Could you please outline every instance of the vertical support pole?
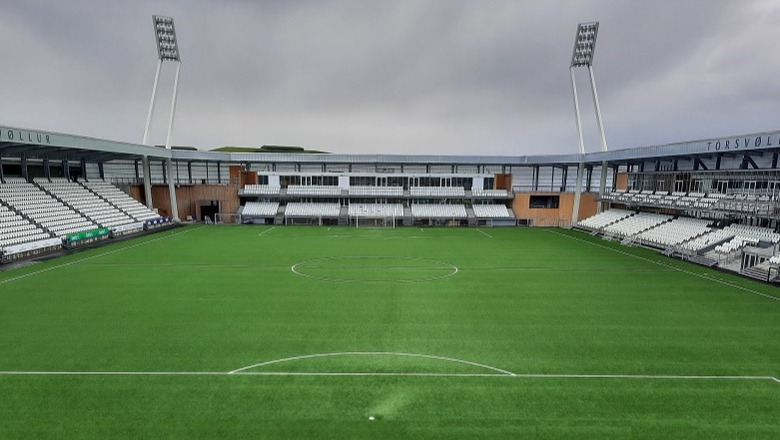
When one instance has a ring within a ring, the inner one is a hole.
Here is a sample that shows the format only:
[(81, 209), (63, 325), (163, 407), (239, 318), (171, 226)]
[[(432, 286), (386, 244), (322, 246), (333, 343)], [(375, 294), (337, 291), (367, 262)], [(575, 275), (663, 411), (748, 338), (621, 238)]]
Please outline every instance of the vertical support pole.
[[(166, 161), (168, 174), (168, 184), (170, 200), (172, 220), (174, 222), (179, 222), (177, 199), (174, 182), (174, 177), (172, 171), (172, 159), (168, 157)], [(173, 127), (173, 123), (175, 115), (177, 97), (178, 83), (181, 63), (179, 62), (177, 65), (175, 76), (172, 101), (165, 146), (167, 150), (171, 150), (171, 136)]]
[(101, 180), (105, 180), (104, 164), (103, 161), (98, 161), (98, 166), (99, 176)]
[(5, 183), (4, 176), (2, 161), (2, 157), (0, 155), (0, 183)]
[(86, 157), (82, 157), (81, 160), (81, 166), (82, 176), (84, 181), (87, 182), (89, 181), (87, 171)]
[[(578, 135), (579, 151), (582, 156), (585, 152), (584, 139), (582, 128), (579, 105), (574, 72), (573, 68), (570, 68), (570, 72), (572, 85), (573, 95), (575, 110), (575, 119)], [(572, 209), (572, 213), (571, 226), (578, 224), (579, 216), (579, 210), (582, 188), (582, 182), (584, 166), (582, 159), (581, 158), (578, 164), (576, 180), (574, 201)]]
[(571, 225), (574, 226), (578, 224), (579, 220), (579, 211), (582, 188), (582, 183), (584, 172), (584, 163), (581, 159), (578, 164), (576, 180), (575, 194), (574, 201), (572, 209), (572, 214)]
[(51, 174), (50, 165), (48, 157), (44, 157), (43, 162), (44, 174), (46, 178), (50, 183), (51, 181)]
[(608, 151), (607, 143), (604, 130), (600, 108), (595, 81), (595, 79), (591, 65), (588, 65), (588, 69), (594, 102), (596, 117), (600, 135), (601, 139), (601, 150), (604, 152)]
[[(604, 152), (608, 151), (608, 147), (606, 139), (597, 91), (592, 65), (587, 66), (589, 74), (594, 103), (596, 118), (599, 130), (601, 141), (601, 150)], [(599, 198), (603, 197), (605, 189), (607, 175), (605, 170), (607, 162), (603, 160), (602, 167), (601, 178), (599, 188)], [(601, 212), (601, 202), (598, 205), (598, 212)]]
[(151, 168), (149, 158), (148, 156), (143, 156), (142, 160), (143, 168), (143, 174), (144, 176), (143, 181), (145, 196), (146, 204), (149, 209), (153, 209), (153, 204), (151, 186)]
[(62, 166), (63, 174), (68, 181), (72, 180), (70, 175), (68, 159), (66, 158), (62, 160)]
[(579, 104), (577, 92), (576, 85), (575, 77), (573, 68), (570, 68), (570, 72), (573, 92), (574, 105), (575, 109), (575, 121), (578, 134), (578, 141), (580, 155), (585, 153), (584, 142), (584, 138), (581, 123)]
[[(603, 198), (606, 188), (606, 184), (608, 168), (609, 166), (606, 160), (602, 162), (601, 168), (601, 172), (599, 188), (599, 198)], [(600, 201), (597, 205), (597, 213), (602, 212), (602, 204)], [(614, 178), (613, 179), (613, 188), (615, 183)]]
[(178, 209), (177, 198), (175, 190), (174, 179), (172, 168), (172, 158), (166, 158), (167, 178), (168, 185), (170, 197), (171, 214), (171, 218), (173, 222), (180, 222), (180, 219), (178, 215)]
[(30, 181), (27, 165), (27, 159), (26, 154), (22, 153), (20, 159), (21, 173), (26, 182)]
[(179, 79), (181, 62), (177, 64), (175, 77), (174, 82), (172, 100), (168, 126), (166, 139), (166, 143), (165, 145), (166, 149), (171, 149), (171, 137), (176, 108), (177, 98), (178, 83)]
[(143, 138), (142, 144), (146, 145), (150, 126), (153, 114), (154, 106), (156, 95), (157, 88), (162, 64), (162, 59), (159, 59), (157, 65), (156, 72), (149, 109), (146, 123)]

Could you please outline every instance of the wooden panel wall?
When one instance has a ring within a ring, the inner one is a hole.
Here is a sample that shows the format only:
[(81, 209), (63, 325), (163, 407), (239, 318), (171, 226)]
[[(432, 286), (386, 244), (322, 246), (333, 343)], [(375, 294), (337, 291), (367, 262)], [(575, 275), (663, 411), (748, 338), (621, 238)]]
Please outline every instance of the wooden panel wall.
[(494, 185), (494, 189), (504, 189), (511, 190), (512, 186), (512, 174), (495, 174)]
[[(201, 220), (200, 206), (202, 201), (210, 201), (215, 200), (220, 202), (220, 211), (226, 213), (234, 213), (238, 210), (240, 203), (236, 187), (231, 185), (195, 185), (191, 186), (180, 186), (176, 189), (178, 210), (180, 219), (186, 219), (188, 215)], [(169, 192), (167, 185), (156, 185), (152, 187), (153, 206), (158, 209), (159, 215), (171, 217)]]
[[(574, 193), (530, 192), (528, 193), (516, 193), (512, 208), (516, 218), (521, 219), (528, 219), (533, 221), (533, 225), (540, 226), (557, 226), (562, 223), (571, 223), (574, 203)], [(597, 213), (597, 193), (582, 193), (580, 198), (579, 221)], [(529, 208), (531, 195), (554, 196), (559, 196), (559, 208), (555, 209), (533, 209)]]
[(623, 191), (627, 189), (628, 185), (628, 173), (618, 173), (616, 177), (616, 179), (615, 186), (617, 190), (619, 190)]

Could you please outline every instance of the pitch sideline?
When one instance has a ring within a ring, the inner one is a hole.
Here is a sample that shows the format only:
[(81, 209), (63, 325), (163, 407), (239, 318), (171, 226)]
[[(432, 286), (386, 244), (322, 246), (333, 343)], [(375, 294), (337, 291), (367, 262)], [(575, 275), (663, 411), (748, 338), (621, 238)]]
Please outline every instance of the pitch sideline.
[(126, 250), (142, 246), (151, 243), (192, 232), (202, 228), (205, 226), (200, 226), (198, 227), (179, 232), (174, 232), (170, 234), (119, 248), (97, 254), (50, 267), (2, 280), (0, 280), (0, 285), (57, 269), (74, 265), (79, 263)]

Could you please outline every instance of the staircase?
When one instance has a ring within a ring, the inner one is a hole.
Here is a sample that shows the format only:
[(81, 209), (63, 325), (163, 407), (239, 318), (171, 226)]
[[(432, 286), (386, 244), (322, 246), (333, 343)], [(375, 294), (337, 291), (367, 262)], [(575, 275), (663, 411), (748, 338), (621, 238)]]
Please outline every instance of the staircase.
[(477, 221), (476, 216), (474, 212), (473, 207), (467, 205), (466, 209), (468, 226), (477, 226)]
[(408, 206), (404, 206), (404, 210), (403, 225), (406, 226), (413, 226), (414, 222), (411, 212), (411, 208)]
[(765, 270), (755, 267), (746, 268), (740, 271), (741, 275), (751, 278), (764, 282), (768, 282), (768, 272)]
[(348, 205), (342, 205), (340, 209), (338, 220), (338, 225), (343, 226), (348, 226), (349, 224), (349, 209)]
[(688, 257), (688, 261), (708, 267), (713, 267), (719, 264), (717, 261), (701, 255), (695, 255)]
[(281, 203), (276, 214), (274, 218), (274, 225), (284, 225), (285, 211), (286, 205), (281, 205)]

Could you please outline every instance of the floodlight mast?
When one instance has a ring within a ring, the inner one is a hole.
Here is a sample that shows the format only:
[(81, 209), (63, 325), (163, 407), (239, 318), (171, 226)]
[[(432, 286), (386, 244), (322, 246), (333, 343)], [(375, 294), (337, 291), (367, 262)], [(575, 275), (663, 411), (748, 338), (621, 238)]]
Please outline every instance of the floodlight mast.
[[(584, 155), (585, 151), (584, 140), (574, 70), (579, 67), (587, 67), (594, 101), (595, 112), (601, 140), (601, 151), (605, 152), (608, 150), (598, 97), (594, 75), (592, 67), (596, 41), (599, 27), (599, 22), (578, 23), (570, 68), (575, 110), (575, 120), (577, 128), (580, 154)], [(572, 217), (572, 224), (578, 223), (580, 198), (581, 198), (582, 182), (584, 167), (584, 163), (581, 157), (578, 166), (577, 179)], [(606, 170), (608, 165), (605, 160), (602, 164), (599, 197), (603, 196), (606, 180)], [(598, 210), (600, 212), (601, 205)]]
[[(175, 114), (181, 61), (173, 18), (164, 16), (153, 15), (153, 27), (158, 54), (158, 61), (149, 109), (143, 139), (143, 144), (147, 144), (148, 134), (153, 114), (156, 95), (162, 63), (166, 61), (177, 62), (173, 91), (171, 107), (167, 130), (165, 148), (171, 150), (171, 136)], [(172, 170), (172, 159), (166, 159), (167, 176), (170, 198), (172, 220), (176, 222), (180, 221), (178, 214), (178, 209)], [(151, 205), (151, 191), (150, 176), (146, 175), (144, 180), (147, 200), (147, 205)]]

